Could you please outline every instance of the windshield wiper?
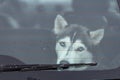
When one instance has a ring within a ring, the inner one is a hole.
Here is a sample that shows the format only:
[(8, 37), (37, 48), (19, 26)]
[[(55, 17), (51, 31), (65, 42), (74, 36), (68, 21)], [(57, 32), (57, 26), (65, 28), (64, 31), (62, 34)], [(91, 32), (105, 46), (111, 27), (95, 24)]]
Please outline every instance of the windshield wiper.
[(49, 70), (53, 70), (64, 69), (62, 70), (67, 69), (70, 67), (75, 67), (79, 66), (77, 67), (81, 66), (85, 66), (86, 65), (91, 66), (95, 66), (98, 64), (96, 63), (80, 63), (78, 64), (35, 64), (21, 65), (11, 65), (13, 64), (9, 65), (0, 65), (0, 72), (8, 72), (21, 71), (21, 72), (24, 71), (22, 72), (27, 71), (38, 71)]

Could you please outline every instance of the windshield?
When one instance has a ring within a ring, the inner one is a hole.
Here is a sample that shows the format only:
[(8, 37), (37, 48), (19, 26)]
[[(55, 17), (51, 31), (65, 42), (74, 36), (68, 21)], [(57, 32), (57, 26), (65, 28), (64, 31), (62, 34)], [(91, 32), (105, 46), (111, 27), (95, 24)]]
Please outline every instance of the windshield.
[[(0, 0), (0, 56), (4, 56), (11, 57), (17, 61), (19, 61), (15, 63), (22, 64), (20, 63), (31, 64), (63, 64), (86, 63), (93, 63), (95, 62), (99, 65), (92, 67), (94, 66), (90, 66), (72, 67), (67, 70), (100, 70), (111, 69), (120, 67), (120, 44), (119, 46), (120, 40), (120, 20), (119, 5), (120, 1), (118, 0), (63, 0)], [(2, 64), (8, 59), (7, 63), (11, 64), (15, 64), (12, 62), (7, 58), (6, 60), (2, 60)]]

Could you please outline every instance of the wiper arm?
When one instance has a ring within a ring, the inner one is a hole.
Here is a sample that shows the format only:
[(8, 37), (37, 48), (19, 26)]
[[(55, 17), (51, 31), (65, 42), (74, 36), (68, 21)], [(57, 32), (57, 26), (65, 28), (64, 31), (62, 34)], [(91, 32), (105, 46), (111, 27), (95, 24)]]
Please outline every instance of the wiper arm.
[(61, 69), (66, 69), (70, 67), (72, 67), (76, 66), (74, 67), (79, 66), (85, 66), (86, 65), (91, 66), (95, 66), (98, 64), (96, 63), (80, 63), (78, 64), (35, 64), (21, 65), (0, 65), (0, 72), (9, 72), (20, 71), (24, 71), (22, 72), (27, 71), (37, 71), (50, 70), (57, 70), (63, 68)]

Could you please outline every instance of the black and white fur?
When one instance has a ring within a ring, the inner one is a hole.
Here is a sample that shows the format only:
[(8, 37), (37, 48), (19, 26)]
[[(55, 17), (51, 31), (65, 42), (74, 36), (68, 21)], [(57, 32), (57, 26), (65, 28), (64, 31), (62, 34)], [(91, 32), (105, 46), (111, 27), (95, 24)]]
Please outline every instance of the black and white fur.
[[(92, 47), (93, 47), (99, 44), (102, 39), (104, 35), (104, 29), (100, 29), (93, 31), (91, 31), (87, 28), (83, 26), (75, 24), (70, 24), (69, 26), (67, 22), (61, 15), (57, 15), (56, 20), (55, 18), (54, 30), (54, 34), (56, 34), (56, 46), (57, 60), (57, 64), (62, 64), (69, 63), (67, 64), (76, 63), (90, 63), (94, 62), (93, 58)], [(89, 67), (87, 66), (82, 66), (78, 67), (71, 67), (67, 70), (85, 70)]]

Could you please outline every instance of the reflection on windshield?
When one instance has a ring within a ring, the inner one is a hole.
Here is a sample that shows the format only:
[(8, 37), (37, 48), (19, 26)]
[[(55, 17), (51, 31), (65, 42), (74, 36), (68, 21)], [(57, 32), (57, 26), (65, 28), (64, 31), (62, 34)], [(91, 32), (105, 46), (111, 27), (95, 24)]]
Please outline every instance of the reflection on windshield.
[[(98, 63), (98, 67), (91, 67), (86, 69), (109, 69), (119, 67), (120, 63), (119, 59), (120, 57), (119, 53), (120, 51), (119, 49), (120, 45), (118, 44), (120, 40), (119, 38), (120, 36), (120, 29), (119, 24), (120, 26), (120, 20), (119, 5), (120, 1), (118, 0), (65, 0), (0, 0), (0, 51), (1, 55), (8, 55), (16, 58), (20, 60), (25, 63), (53, 64), (61, 62), (56, 60), (62, 60), (63, 58), (63, 62), (67, 63), (71, 63), (64, 58), (65, 55), (63, 55), (58, 59), (60, 55), (69, 49), (64, 50), (62, 49), (66, 49), (61, 47), (57, 48), (63, 51), (61, 54), (55, 54), (60, 50), (56, 51), (56, 46), (57, 44), (62, 46), (68, 45), (70, 44), (65, 44), (66, 40), (70, 43), (70, 42), (69, 38), (65, 38), (65, 34), (66, 35), (70, 32), (69, 30), (71, 30), (71, 35), (74, 31), (70, 29), (66, 31), (65, 31), (64, 35), (64, 39), (61, 39), (63, 35), (60, 35), (59, 40), (56, 41), (56, 36), (60, 31), (64, 31), (65, 26), (69, 26), (69, 24), (76, 24), (81, 25), (86, 27), (87, 28), (82, 31), (89, 29), (90, 31), (97, 31), (93, 34), (91, 34), (95, 44), (99, 43), (99, 45), (95, 46), (95, 49), (91, 50), (94, 52), (90, 52), (91, 56), (87, 54), (87, 58), (86, 60), (86, 55), (81, 55), (85, 57), (83, 60), (81, 57), (76, 57), (73, 59), (73, 56), (76, 56), (72, 54), (72, 58), (69, 55), (67, 58), (72, 60), (75, 60), (72, 62), (77, 62), (77, 58), (78, 58), (83, 62), (87, 60), (87, 62), (91, 62), (93, 58), (95, 60), (94, 61)], [(81, 47), (75, 50), (79, 51), (88, 49), (89, 48), (85, 46), (87, 45), (88, 47), (88, 43), (83, 44), (84, 43), (79, 43), (82, 44), (82, 48)], [(103, 29), (104, 29), (104, 35), (102, 35), (103, 33), (98, 30)], [(73, 42), (75, 42), (76, 36), (74, 40), (73, 35), (72, 34)], [(89, 41), (90, 39), (89, 40), (85, 40), (85, 42)], [(71, 25), (75, 27), (77, 26), (75, 25)], [(78, 43), (74, 45), (78, 46)], [(59, 14), (58, 18), (56, 16)], [(91, 57), (92, 55), (92, 59), (90, 59)], [(55, 42), (60, 41), (57, 43)], [(60, 28), (61, 30), (58, 29)], [(84, 36), (85, 38), (85, 33)]]

